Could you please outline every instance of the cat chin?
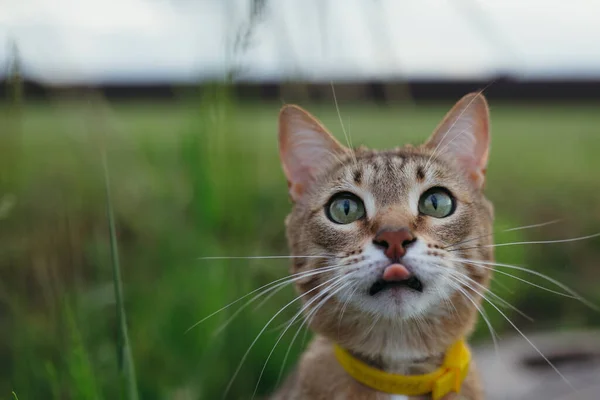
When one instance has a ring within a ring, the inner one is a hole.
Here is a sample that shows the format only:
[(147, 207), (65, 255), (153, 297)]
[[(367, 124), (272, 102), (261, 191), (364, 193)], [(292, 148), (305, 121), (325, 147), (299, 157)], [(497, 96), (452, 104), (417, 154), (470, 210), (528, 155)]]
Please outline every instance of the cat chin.
[(406, 288), (395, 288), (388, 289), (374, 296), (364, 295), (352, 300), (358, 310), (362, 312), (367, 320), (375, 318), (391, 321), (409, 321), (416, 318), (421, 318), (433, 311), (439, 300), (434, 294), (430, 293), (426, 290), (422, 293)]
[(392, 364), (439, 355), (451, 344), (464, 334), (463, 327), (454, 324), (448, 320), (447, 316), (425, 315), (418, 318), (398, 319), (372, 316), (368, 317), (361, 313), (352, 313), (338, 325), (338, 321), (331, 323), (332, 318), (317, 318), (312, 325), (314, 331), (343, 347), (364, 356), (384, 360)]

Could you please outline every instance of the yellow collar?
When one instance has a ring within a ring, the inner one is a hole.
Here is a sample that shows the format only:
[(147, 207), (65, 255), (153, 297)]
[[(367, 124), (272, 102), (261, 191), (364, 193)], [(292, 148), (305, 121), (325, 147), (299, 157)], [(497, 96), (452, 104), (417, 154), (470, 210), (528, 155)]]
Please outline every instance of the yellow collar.
[(338, 361), (348, 374), (361, 383), (371, 388), (381, 392), (414, 396), (432, 393), (432, 400), (438, 400), (449, 393), (454, 392), (459, 393), (463, 382), (468, 372), (471, 355), (468, 348), (463, 340), (458, 340), (447, 350), (442, 367), (433, 372), (422, 375), (403, 375), (388, 373), (372, 367), (357, 359), (344, 349), (335, 344), (335, 354)]

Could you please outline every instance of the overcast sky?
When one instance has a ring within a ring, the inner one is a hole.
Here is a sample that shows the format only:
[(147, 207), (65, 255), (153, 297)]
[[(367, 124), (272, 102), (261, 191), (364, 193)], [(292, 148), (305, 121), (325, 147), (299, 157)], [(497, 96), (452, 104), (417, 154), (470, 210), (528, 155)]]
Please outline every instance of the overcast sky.
[(262, 18), (257, 23), (246, 51), (234, 51), (234, 38), (248, 22), (248, 0), (0, 0), (0, 74), (5, 72), (9, 55), (9, 43), (15, 40), (27, 76), (49, 83), (124, 81), (184, 81), (221, 77), (235, 65), (241, 79), (266, 80), (284, 77), (317, 80), (355, 78), (487, 78), (499, 72), (510, 73), (520, 78), (555, 77), (600, 77), (600, 1), (586, 0), (270, 0)]

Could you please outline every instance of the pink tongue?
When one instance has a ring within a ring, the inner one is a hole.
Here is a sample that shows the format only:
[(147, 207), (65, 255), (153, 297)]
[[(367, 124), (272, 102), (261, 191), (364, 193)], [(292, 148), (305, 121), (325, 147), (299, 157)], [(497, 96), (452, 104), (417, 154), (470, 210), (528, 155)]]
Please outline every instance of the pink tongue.
[(392, 264), (385, 269), (383, 275), (383, 280), (388, 281), (401, 281), (406, 280), (410, 278), (411, 274), (406, 268), (406, 267), (401, 264)]

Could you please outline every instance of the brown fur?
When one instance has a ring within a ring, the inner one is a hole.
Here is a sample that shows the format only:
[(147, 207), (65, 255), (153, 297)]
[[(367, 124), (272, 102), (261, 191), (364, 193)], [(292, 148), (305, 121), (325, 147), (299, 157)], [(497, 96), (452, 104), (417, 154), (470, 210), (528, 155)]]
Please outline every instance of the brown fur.
[[(493, 253), (489, 247), (481, 247), (492, 243), (493, 208), (482, 192), (487, 161), (489, 139), (487, 105), (481, 94), (473, 94), (465, 97), (450, 111), (427, 143), (419, 147), (405, 146), (390, 150), (348, 149), (337, 142), (318, 121), (297, 106), (287, 106), (282, 110), (280, 120), (280, 151), (294, 206), (286, 221), (288, 241), (293, 256), (325, 255), (330, 258), (297, 258), (291, 272), (298, 273), (335, 265), (340, 268), (298, 280), (297, 287), (308, 310), (310, 328), (318, 335), (304, 354), (295, 372), (273, 398), (294, 400), (315, 399), (390, 399), (389, 395), (377, 392), (356, 382), (346, 374), (333, 356), (333, 342), (347, 349), (360, 359), (389, 372), (405, 374), (427, 373), (439, 367), (446, 349), (455, 341), (470, 334), (475, 324), (482, 288), (490, 283), (491, 270), (450, 260), (457, 257), (475, 260), (493, 261)], [(366, 287), (379, 276), (387, 264), (370, 243), (382, 229), (410, 229), (418, 242), (401, 262), (426, 282), (424, 292), (394, 295), (369, 296)], [(365, 203), (366, 217), (347, 225), (337, 225), (326, 218), (324, 209), (331, 197), (340, 192), (352, 192)], [(418, 213), (416, 206), (420, 195), (428, 189), (440, 186), (450, 191), (458, 203), (455, 212), (446, 218), (436, 218)], [(459, 397), (471, 400), (484, 399), (473, 364)], [(459, 285), (473, 300), (446, 282), (452, 273), (465, 275), (482, 286)], [(446, 247), (474, 238), (463, 250), (450, 252)], [(324, 281), (340, 278), (335, 295)]]

